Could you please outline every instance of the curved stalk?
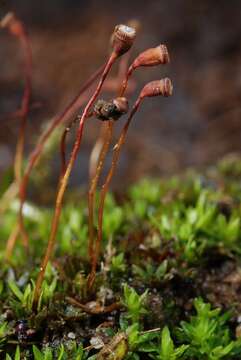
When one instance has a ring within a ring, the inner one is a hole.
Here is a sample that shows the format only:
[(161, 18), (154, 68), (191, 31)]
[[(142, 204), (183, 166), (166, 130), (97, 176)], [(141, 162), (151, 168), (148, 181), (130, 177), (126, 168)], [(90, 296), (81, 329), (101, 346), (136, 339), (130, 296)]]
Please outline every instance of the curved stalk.
[(124, 79), (122, 83), (119, 95), (121, 97), (123, 96), (127, 88), (129, 79), (131, 76), (134, 70), (134, 69), (131, 64), (131, 66), (127, 69), (129, 70), (127, 71)]
[[(29, 112), (30, 102), (31, 98), (32, 68), (32, 53), (29, 39), (26, 31), (23, 24), (19, 20), (19, 24), (21, 31), (14, 33), (19, 38), (23, 52), (24, 56), (25, 78), (25, 83), (23, 96), (19, 113), (20, 113), (20, 121), (18, 137), (14, 161), (14, 172), (15, 180), (20, 191), (21, 182), (22, 178), (23, 158), (25, 139), (26, 128), (27, 122), (27, 116)], [(16, 226), (12, 231), (8, 239), (6, 247), (6, 255), (8, 258), (10, 257), (19, 233), (20, 227)], [(29, 245), (28, 238), (25, 232), (21, 232), (24, 247), (28, 250)]]
[(65, 172), (62, 178), (57, 195), (54, 214), (52, 222), (50, 235), (46, 251), (42, 261), (36, 284), (34, 296), (34, 307), (36, 308), (39, 298), (42, 284), (48, 262), (52, 254), (55, 243), (56, 235), (57, 231), (62, 208), (63, 198), (68, 182), (68, 180), (78, 153), (82, 138), (85, 121), (88, 113), (90, 109), (100, 92), (104, 81), (110, 70), (113, 64), (118, 56), (116, 52), (113, 52), (110, 57), (106, 64), (100, 80), (96, 89), (94, 93), (91, 97), (86, 106), (83, 112), (80, 120), (76, 138), (75, 142), (68, 164)]
[(79, 116), (76, 117), (76, 118), (71, 121), (69, 125), (65, 128), (62, 134), (60, 142), (60, 146), (61, 164), (61, 177), (63, 176), (66, 170), (66, 139), (68, 134), (73, 126), (78, 122), (79, 118)]

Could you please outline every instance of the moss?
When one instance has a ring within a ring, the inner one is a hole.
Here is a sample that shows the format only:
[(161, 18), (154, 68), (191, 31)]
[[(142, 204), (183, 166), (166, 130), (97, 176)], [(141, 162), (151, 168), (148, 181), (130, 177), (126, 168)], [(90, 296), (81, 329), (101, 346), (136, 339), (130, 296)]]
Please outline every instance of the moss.
[(192, 171), (170, 179), (146, 179), (134, 185), (124, 194), (113, 194), (108, 196), (103, 227), (104, 239), (102, 255), (102, 264), (98, 269), (95, 285), (90, 294), (87, 289), (87, 279), (90, 269), (87, 253), (87, 207), (85, 201), (76, 203), (72, 200), (66, 203), (58, 232), (57, 256), (49, 263), (37, 311), (32, 310), (33, 294), (41, 256), (49, 232), (51, 209), (37, 207), (29, 203), (25, 209), (27, 230), (31, 236), (31, 255), (26, 256), (20, 242), (16, 247), (10, 263), (6, 263), (4, 256), (6, 238), (15, 224), (18, 205), (15, 201), (0, 220), (0, 350), (3, 358), (14, 359), (24, 358), (45, 359), (85, 359), (89, 358), (134, 359), (240, 359), (241, 347), (239, 325), (241, 307), (240, 303), (241, 269), (240, 265), (241, 233), (240, 221), (241, 209), (241, 188), (240, 159), (231, 157), (222, 161), (202, 174)]

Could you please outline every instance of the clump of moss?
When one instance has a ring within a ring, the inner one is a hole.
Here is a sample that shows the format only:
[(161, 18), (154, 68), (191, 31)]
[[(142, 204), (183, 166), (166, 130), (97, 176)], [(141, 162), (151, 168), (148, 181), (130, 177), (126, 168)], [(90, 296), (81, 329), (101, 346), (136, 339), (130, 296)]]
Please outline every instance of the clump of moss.
[(77, 206), (72, 200), (67, 203), (63, 212), (64, 221), (59, 224), (58, 235), (57, 257), (48, 266), (37, 310), (33, 312), (33, 296), (42, 250), (49, 231), (49, 220), (52, 210), (45, 208), (38, 208), (29, 202), (25, 208), (26, 223), (31, 243), (31, 256), (26, 256), (21, 245), (17, 245), (10, 264), (4, 260), (4, 246), (8, 235), (15, 223), (19, 204), (14, 202), (0, 222), (0, 310), (0, 355), (7, 359), (120, 359), (239, 359), (241, 355), (240, 324), (240, 300), (241, 272), (240, 261), (241, 229), (240, 225), (241, 205), (241, 175), (239, 171), (241, 160), (237, 158), (223, 159), (216, 167), (211, 168), (201, 175), (193, 171), (170, 179), (146, 179), (134, 185), (124, 194), (110, 194), (107, 198), (103, 228), (104, 248), (94, 287), (90, 293), (87, 286), (87, 278), (90, 268), (87, 258), (88, 246), (88, 230), (87, 205), (85, 201)]

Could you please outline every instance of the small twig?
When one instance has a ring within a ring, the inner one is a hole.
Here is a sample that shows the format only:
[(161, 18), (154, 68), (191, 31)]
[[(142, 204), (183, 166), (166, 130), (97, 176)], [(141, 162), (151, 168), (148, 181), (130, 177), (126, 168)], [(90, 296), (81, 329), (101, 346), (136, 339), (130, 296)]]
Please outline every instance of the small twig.
[[(8, 340), (7, 342), (8, 344), (19, 345), (20, 343), (19, 341), (15, 340)], [(28, 341), (24, 342), (24, 344), (31, 345), (39, 344), (41, 342), (37, 341), (33, 341), (29, 342), (31, 341)]]
[(89, 304), (82, 304), (78, 301), (75, 299), (71, 297), (66, 297), (66, 300), (72, 305), (76, 306), (80, 308), (87, 313), (92, 315), (96, 315), (109, 313), (115, 310), (117, 310), (121, 308), (121, 303), (114, 303), (110, 305), (106, 306), (101, 306), (98, 302), (94, 308), (93, 303)]
[(159, 326), (158, 328), (150, 329), (151, 330), (142, 331), (141, 330), (140, 335), (143, 335), (149, 333), (160, 331), (161, 328)]
[(82, 349), (85, 351), (87, 351), (92, 349), (95, 347), (92, 345), (90, 345)]

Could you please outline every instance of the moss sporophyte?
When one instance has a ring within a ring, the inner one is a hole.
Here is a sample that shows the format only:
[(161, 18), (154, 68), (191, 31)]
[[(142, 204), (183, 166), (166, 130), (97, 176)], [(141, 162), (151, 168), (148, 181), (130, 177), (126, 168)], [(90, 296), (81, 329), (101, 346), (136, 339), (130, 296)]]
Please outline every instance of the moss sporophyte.
[[(24, 167), (23, 156), (26, 121), (31, 106), (32, 58), (29, 38), (24, 23), (14, 14), (10, 13), (1, 20), (0, 25), (19, 39), (24, 51), (24, 69), (25, 87), (19, 114), (20, 128), (14, 166), (14, 178), (4, 181), (3, 192), (4, 202), (12, 190), (11, 179), (17, 189), (0, 218), (0, 239), (9, 239), (0, 250), (0, 355), (7, 359), (32, 358), (38, 360), (51, 359), (149, 359), (170, 360), (180, 359), (197, 360), (239, 359), (241, 355), (240, 326), (240, 243), (241, 239), (240, 218), (241, 205), (240, 158), (224, 159), (216, 168), (201, 175), (195, 172), (165, 180), (144, 179), (117, 196), (109, 191), (132, 120), (147, 98), (172, 96), (173, 89), (172, 81), (166, 77), (147, 83), (133, 102), (132, 97), (135, 71), (147, 71), (148, 67), (168, 65), (170, 58), (166, 45), (161, 44), (141, 52), (129, 65), (130, 51), (136, 40), (135, 20), (126, 25), (116, 25), (111, 38), (111, 51), (105, 63), (81, 86), (77, 95), (60, 114), (56, 115), (40, 136)], [(59, 127), (58, 141), (60, 151), (61, 165), (53, 218), (51, 209), (37, 207), (25, 199), (30, 177), (53, 133)], [(66, 189), (82, 143), (86, 121), (95, 121), (101, 129), (90, 156), (88, 196), (87, 202), (81, 200), (78, 192), (63, 205)], [(75, 125), (77, 129), (73, 146), (68, 158), (67, 145), (68, 135)], [(98, 187), (109, 152), (111, 155), (111, 165), (98, 192)], [(112, 146), (116, 124), (123, 122), (116, 143)], [(118, 76), (110, 78), (109, 73), (118, 61)], [(105, 89), (112, 93), (106, 100), (101, 95)], [(40, 257), (47, 242), (44, 257)], [(23, 243), (15, 242), (19, 236)]]
[[(124, 80), (120, 79), (121, 96), (108, 101), (97, 99), (112, 65), (121, 57), (130, 50), (136, 37), (136, 31), (133, 27), (126, 25), (117, 25), (111, 37), (111, 41), (112, 51), (105, 65), (100, 68), (83, 86), (80, 90), (77, 96), (66, 108), (63, 113), (55, 117), (49, 127), (41, 136), (35, 148), (31, 154), (22, 178), (19, 181), (19, 189), (20, 205), (19, 218), (17, 229), (13, 231), (14, 235), (10, 236), (7, 247), (6, 256), (10, 259), (14, 244), (19, 232), (23, 235), (26, 248), (29, 252), (29, 244), (28, 235), (25, 229), (23, 218), (23, 210), (26, 194), (26, 188), (30, 174), (42, 151), (44, 146), (54, 129), (60, 124), (64, 122), (74, 114), (76, 110), (81, 104), (81, 95), (99, 76), (100, 79), (95, 90), (85, 106), (81, 115), (77, 116), (64, 131), (60, 143), (62, 166), (58, 189), (56, 198), (55, 209), (46, 251), (40, 266), (40, 271), (37, 280), (34, 292), (33, 306), (36, 310), (38, 304), (42, 285), (47, 265), (50, 259), (53, 254), (58, 227), (62, 210), (63, 199), (71, 172), (81, 145), (85, 122), (89, 118), (94, 116), (103, 121), (104, 121), (102, 140), (102, 144), (94, 169), (92, 165), (92, 174), (90, 179), (89, 196), (89, 258), (91, 262), (91, 269), (88, 281), (89, 291), (94, 283), (96, 272), (96, 267), (98, 263), (102, 239), (103, 215), (106, 195), (112, 177), (118, 161), (120, 150), (124, 142), (129, 125), (134, 115), (137, 111), (142, 100), (146, 97), (161, 95), (167, 96), (171, 95), (172, 87), (170, 80), (166, 79), (160, 81), (151, 83), (143, 89), (133, 107), (122, 131), (118, 142), (114, 147), (113, 159), (110, 171), (102, 188), (98, 213), (98, 230), (96, 235), (94, 229), (94, 214), (95, 210), (94, 205), (97, 186), (111, 142), (114, 122), (124, 115), (128, 112), (128, 100), (124, 96), (128, 83), (129, 78), (135, 69), (142, 66), (154, 66), (169, 62), (169, 57), (167, 48), (163, 45), (147, 50), (139, 55), (132, 63), (124, 76)], [(66, 160), (66, 136), (75, 122), (79, 122), (75, 141), (69, 160)], [(11, 14), (10, 28), (12, 23), (16, 18)], [(3, 19), (3, 25), (7, 21)]]

